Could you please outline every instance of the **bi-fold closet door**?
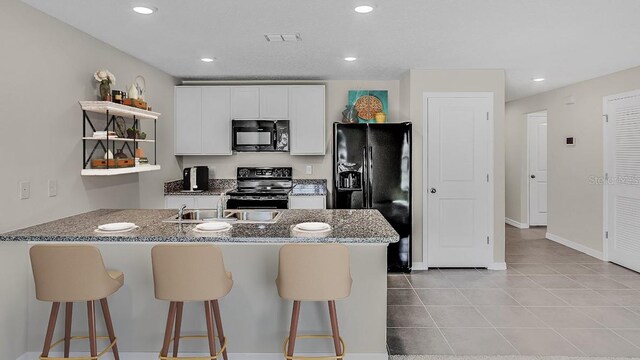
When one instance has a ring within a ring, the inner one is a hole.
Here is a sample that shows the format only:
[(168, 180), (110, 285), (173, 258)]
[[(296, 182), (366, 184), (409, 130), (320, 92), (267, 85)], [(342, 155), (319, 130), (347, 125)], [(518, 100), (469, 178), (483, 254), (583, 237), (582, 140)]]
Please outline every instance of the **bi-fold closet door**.
[(604, 207), (605, 251), (610, 261), (640, 272), (640, 91), (607, 97), (604, 101), (605, 122), (604, 127)]

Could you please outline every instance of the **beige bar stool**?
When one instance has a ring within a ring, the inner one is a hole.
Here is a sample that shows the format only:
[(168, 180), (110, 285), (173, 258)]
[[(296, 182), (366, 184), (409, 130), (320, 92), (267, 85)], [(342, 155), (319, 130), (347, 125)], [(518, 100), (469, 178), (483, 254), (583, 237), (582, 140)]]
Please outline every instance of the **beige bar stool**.
[[(49, 350), (64, 341), (64, 359), (69, 357), (71, 340), (84, 339), (89, 339), (90, 351), (90, 357), (76, 357), (75, 360), (96, 360), (111, 349), (115, 359), (119, 360), (116, 338), (110, 314), (107, 298), (124, 285), (124, 274), (119, 271), (106, 270), (101, 254), (96, 247), (87, 245), (35, 245), (29, 250), (35, 283), (37, 300), (52, 302), (52, 309), (40, 359), (54, 360), (63, 358), (57, 358), (49, 357)], [(87, 307), (89, 336), (71, 336), (71, 330), (73, 302), (86, 301)], [(65, 312), (65, 335), (63, 339), (52, 344), (52, 339), (59, 309), (62, 302), (66, 303)], [(108, 336), (96, 336), (95, 300), (100, 300), (107, 330)], [(110, 345), (99, 353), (97, 351), (97, 339), (109, 339)]]
[[(285, 341), (283, 348), (285, 359), (344, 359), (346, 349), (343, 341), (339, 334), (339, 331), (335, 300), (345, 298), (350, 295), (352, 283), (348, 248), (344, 245), (338, 244), (292, 244), (281, 247), (279, 255), (279, 268), (278, 277), (276, 281), (280, 297), (293, 301), (293, 307), (289, 337)], [(297, 330), (301, 301), (327, 301), (332, 329), (332, 335), (313, 335), (297, 336)], [(296, 338), (300, 339), (321, 338), (333, 338), (336, 355), (323, 357), (293, 357)]]
[[(216, 359), (222, 353), (224, 360), (227, 360), (227, 345), (223, 330), (218, 300), (228, 294), (233, 286), (232, 274), (225, 270), (222, 254), (219, 248), (213, 245), (197, 244), (186, 244), (174, 245), (156, 245), (152, 250), (152, 261), (156, 299), (170, 301), (169, 311), (163, 345), (160, 355), (160, 360), (173, 359), (205, 360)], [(180, 336), (183, 304), (191, 301), (200, 301), (204, 302), (207, 331), (207, 336)], [(209, 343), (210, 357), (178, 357), (179, 339), (207, 338)], [(213, 325), (212, 312), (214, 317), (221, 349), (216, 353), (215, 335)], [(173, 340), (173, 357), (168, 357), (169, 346)], [(175, 320), (175, 326), (173, 338), (172, 331)]]

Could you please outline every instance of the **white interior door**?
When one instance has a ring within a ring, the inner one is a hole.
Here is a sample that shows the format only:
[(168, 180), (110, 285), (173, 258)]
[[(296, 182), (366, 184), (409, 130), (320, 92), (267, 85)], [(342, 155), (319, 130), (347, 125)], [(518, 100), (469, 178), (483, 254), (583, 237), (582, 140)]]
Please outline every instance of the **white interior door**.
[(427, 142), (425, 146), (427, 162), (427, 181), (425, 181), (426, 219), (428, 252), (427, 257), (428, 267), (486, 267), (490, 263), (489, 222), (491, 209), (489, 199), (489, 132), (493, 103), (490, 97), (452, 97), (427, 98)]
[(605, 110), (608, 120), (605, 124), (604, 154), (605, 160), (605, 207), (606, 223), (605, 228), (608, 232), (608, 242), (607, 247), (609, 260), (640, 272), (640, 92), (610, 97), (605, 99)]
[(529, 170), (529, 225), (534, 226), (547, 226), (547, 112), (540, 112), (542, 113), (529, 114), (527, 118), (528, 138), (528, 148), (529, 158), (528, 162)]

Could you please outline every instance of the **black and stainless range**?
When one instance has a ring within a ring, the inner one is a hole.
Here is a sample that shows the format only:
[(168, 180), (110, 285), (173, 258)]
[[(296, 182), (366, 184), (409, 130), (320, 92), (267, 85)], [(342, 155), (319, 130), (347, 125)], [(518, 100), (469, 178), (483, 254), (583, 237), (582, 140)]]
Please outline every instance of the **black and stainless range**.
[(284, 209), (288, 208), (288, 198), (293, 184), (291, 167), (239, 167), (237, 170), (237, 188), (227, 193), (227, 209)]

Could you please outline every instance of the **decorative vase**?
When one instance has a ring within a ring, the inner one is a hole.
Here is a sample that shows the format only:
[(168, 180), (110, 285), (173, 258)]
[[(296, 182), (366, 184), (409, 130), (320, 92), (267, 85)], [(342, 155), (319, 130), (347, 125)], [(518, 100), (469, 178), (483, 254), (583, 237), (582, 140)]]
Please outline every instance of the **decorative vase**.
[(375, 119), (376, 123), (385, 123), (386, 121), (386, 114), (383, 112), (377, 112), (375, 115)]
[(357, 123), (358, 121), (357, 112), (355, 106), (356, 105), (347, 105), (345, 111), (344, 109), (342, 113), (343, 117), (342, 122), (345, 123)]
[(102, 101), (109, 101), (111, 96), (111, 92), (110, 85), (108, 80), (102, 80), (99, 87), (100, 91), (100, 96)]
[(139, 96), (137, 89), (134, 83), (129, 87), (128, 92), (128, 97), (131, 99), (137, 100)]

